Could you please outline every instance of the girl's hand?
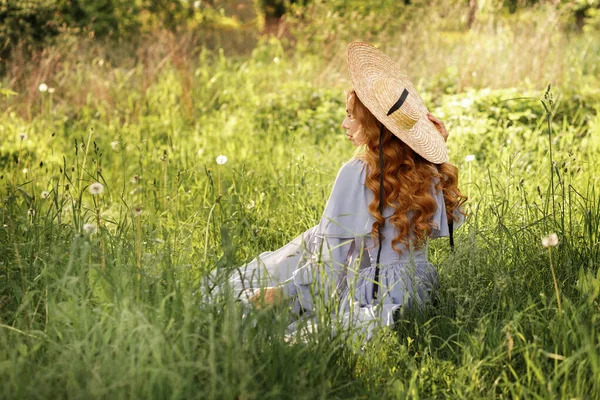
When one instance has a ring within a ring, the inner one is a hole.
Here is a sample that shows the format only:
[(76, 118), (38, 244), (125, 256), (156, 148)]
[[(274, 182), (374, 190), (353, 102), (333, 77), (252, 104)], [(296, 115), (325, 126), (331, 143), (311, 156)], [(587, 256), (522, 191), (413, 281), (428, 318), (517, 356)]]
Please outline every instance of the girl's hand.
[(429, 119), (440, 133), (446, 142), (449, 135), (449, 134), (445, 127), (443, 122), (435, 117), (430, 113), (428, 113), (427, 116)]
[(256, 294), (249, 298), (249, 302), (259, 309), (263, 306), (267, 308), (274, 306), (282, 302), (283, 298), (283, 293), (282, 288), (278, 287), (268, 287), (270, 288), (265, 288), (259, 291)]

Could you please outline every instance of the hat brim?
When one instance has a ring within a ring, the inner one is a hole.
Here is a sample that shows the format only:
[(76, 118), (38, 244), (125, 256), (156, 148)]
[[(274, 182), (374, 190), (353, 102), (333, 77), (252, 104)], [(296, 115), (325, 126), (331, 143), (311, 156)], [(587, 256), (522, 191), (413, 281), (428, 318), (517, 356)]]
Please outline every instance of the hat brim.
[[(389, 130), (418, 154), (427, 160), (435, 164), (440, 164), (448, 161), (448, 151), (444, 139), (435, 126), (427, 117), (428, 110), (419, 94), (410, 81), (408, 77), (392, 59), (374, 47), (364, 42), (353, 42), (348, 46), (347, 55), (350, 78), (358, 97), (368, 110)], [(395, 119), (387, 114), (391, 105), (382, 103), (375, 95), (376, 91), (375, 83), (381, 76), (392, 76), (404, 86), (409, 92), (412, 109), (416, 111), (416, 123), (409, 129), (400, 126)]]

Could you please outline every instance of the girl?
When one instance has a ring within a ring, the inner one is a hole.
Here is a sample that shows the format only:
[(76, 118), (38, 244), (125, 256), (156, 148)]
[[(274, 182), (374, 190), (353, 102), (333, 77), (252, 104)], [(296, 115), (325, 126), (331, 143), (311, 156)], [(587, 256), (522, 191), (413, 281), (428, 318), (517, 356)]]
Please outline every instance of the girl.
[(318, 304), (335, 314), (344, 327), (358, 327), (370, 338), (375, 326), (392, 325), (395, 310), (426, 304), (437, 285), (437, 272), (427, 258), (427, 239), (450, 235), (465, 219), (460, 207), (466, 199), (457, 187), (457, 168), (447, 162), (448, 156), (445, 141), (448, 135), (442, 123), (428, 112), (420, 96), (406, 76), (390, 58), (366, 43), (354, 42), (348, 48), (348, 65), (354, 89), (346, 95), (346, 118), (341, 125), (350, 141), (359, 148), (354, 157), (340, 168), (320, 222), (277, 251), (263, 253), (249, 263), (237, 269), (229, 281), (237, 298), (258, 307), (290, 300), (295, 314), (311, 315)]

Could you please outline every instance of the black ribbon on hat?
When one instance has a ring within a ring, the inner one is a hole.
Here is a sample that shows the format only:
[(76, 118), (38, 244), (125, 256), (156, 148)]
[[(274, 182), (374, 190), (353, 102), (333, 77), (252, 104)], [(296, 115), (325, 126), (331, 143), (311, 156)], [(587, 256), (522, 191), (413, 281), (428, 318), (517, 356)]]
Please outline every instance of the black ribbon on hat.
[(386, 115), (388, 116), (399, 109), (402, 106), (406, 99), (409, 93), (407, 89), (405, 88), (397, 102), (393, 105), (387, 113)]

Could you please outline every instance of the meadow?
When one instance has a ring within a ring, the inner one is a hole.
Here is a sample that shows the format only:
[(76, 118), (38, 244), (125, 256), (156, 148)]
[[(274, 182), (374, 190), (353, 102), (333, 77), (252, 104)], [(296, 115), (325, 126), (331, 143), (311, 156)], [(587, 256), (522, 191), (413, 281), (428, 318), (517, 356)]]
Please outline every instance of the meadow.
[[(192, 59), (168, 36), (150, 39), (145, 57), (127, 66), (118, 65), (105, 50), (84, 43), (69, 55), (50, 48), (38, 64), (22, 67), (20, 91), (6, 77), (0, 87), (0, 201), (0, 398), (221, 398), (225, 399), (406, 398), (600, 398), (600, 206), (598, 180), (600, 152), (600, 37), (596, 31), (573, 35), (534, 24), (525, 30), (522, 20), (482, 24), (477, 32), (459, 35), (435, 30), (433, 21), (428, 35), (415, 35), (418, 25), (397, 36), (402, 48), (388, 44), (384, 49), (405, 63), (433, 114), (445, 121), (451, 160), (460, 170), (460, 187), (469, 197), (467, 222), (456, 233), (454, 253), (444, 239), (430, 242), (430, 258), (438, 268), (441, 284), (436, 304), (422, 313), (407, 313), (395, 328), (382, 330), (364, 347), (319, 330), (304, 342), (290, 343), (284, 338), (288, 317), (285, 307), (249, 312), (226, 296), (211, 296), (203, 278), (217, 270), (220, 276), (265, 251), (277, 249), (318, 222), (338, 169), (355, 151), (339, 126), (344, 116), (344, 90), (349, 89), (343, 50), (353, 32), (339, 33), (332, 43), (310, 34), (291, 51), (286, 39), (262, 38), (248, 54), (229, 53), (227, 48), (199, 50)], [(559, 245), (543, 247), (542, 238), (556, 232)], [(547, 21), (549, 14), (540, 12), (539, 21)]]

